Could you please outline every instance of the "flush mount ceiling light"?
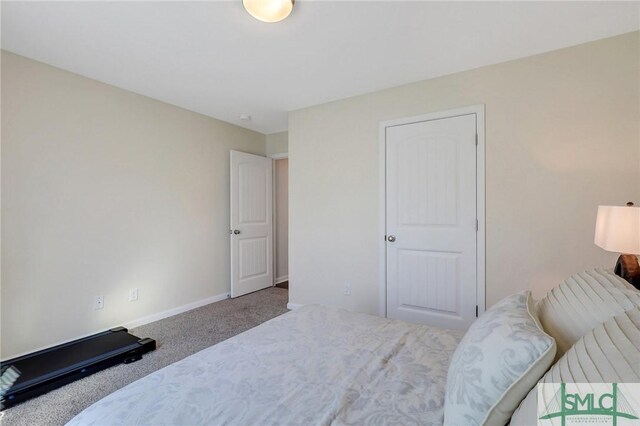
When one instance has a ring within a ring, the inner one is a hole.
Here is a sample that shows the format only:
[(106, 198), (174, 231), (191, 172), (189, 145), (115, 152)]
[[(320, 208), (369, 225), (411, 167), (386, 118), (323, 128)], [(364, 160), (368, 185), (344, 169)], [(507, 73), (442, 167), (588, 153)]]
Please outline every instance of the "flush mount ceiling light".
[(278, 22), (288, 17), (292, 10), (295, 0), (243, 0), (243, 4), (248, 13), (260, 21), (271, 23)]

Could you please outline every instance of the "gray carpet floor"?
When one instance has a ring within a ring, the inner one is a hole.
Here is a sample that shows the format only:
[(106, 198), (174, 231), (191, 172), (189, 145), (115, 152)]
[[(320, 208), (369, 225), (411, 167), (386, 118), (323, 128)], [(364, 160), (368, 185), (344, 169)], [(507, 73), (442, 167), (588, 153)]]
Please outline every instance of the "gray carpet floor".
[(199, 351), (258, 325), (287, 311), (288, 290), (280, 288), (274, 287), (234, 299), (228, 299), (130, 330), (130, 332), (140, 337), (149, 337), (156, 340), (158, 346), (156, 351), (144, 355), (142, 360), (126, 365), (122, 364), (102, 371), (6, 410), (1, 421), (3, 425), (63, 425), (85, 408), (118, 389), (157, 370)]

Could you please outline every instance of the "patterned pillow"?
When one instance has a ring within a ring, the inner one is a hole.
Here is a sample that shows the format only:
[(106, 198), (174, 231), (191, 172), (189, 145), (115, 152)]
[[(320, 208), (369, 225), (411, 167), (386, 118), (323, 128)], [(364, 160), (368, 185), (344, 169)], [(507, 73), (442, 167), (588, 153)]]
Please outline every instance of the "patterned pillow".
[(454, 353), (448, 372), (444, 412), (444, 425), (468, 426), (484, 424), (493, 425), (503, 425), (507, 423), (514, 411), (530, 390), (548, 369), (554, 359), (556, 348), (555, 340), (543, 331), (534, 313), (531, 293), (527, 291), (507, 297), (492, 307), (472, 324)]
[[(595, 328), (579, 339), (549, 371), (545, 374), (539, 383), (635, 383), (640, 382), (640, 308), (636, 308), (615, 317)], [(515, 412), (511, 421), (511, 426), (527, 426), (537, 424), (537, 387), (534, 387)]]
[(596, 269), (573, 275), (548, 293), (537, 304), (537, 310), (540, 321), (545, 331), (556, 339), (558, 349), (556, 360), (562, 356), (577, 340), (595, 327), (624, 312), (640, 305), (640, 292), (623, 279), (604, 269)]

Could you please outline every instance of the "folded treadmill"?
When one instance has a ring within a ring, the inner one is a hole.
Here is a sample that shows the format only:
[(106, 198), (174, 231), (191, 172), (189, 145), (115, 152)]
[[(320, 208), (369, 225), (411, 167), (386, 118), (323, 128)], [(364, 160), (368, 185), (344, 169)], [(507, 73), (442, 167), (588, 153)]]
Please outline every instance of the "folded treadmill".
[(109, 367), (122, 363), (127, 364), (141, 359), (143, 354), (157, 349), (155, 340), (148, 338), (141, 339), (129, 333), (125, 327), (118, 327), (107, 331), (29, 354), (0, 362), (0, 372), (4, 373), (9, 369), (13, 377), (17, 371), (18, 377), (4, 394), (3, 407), (7, 408)]

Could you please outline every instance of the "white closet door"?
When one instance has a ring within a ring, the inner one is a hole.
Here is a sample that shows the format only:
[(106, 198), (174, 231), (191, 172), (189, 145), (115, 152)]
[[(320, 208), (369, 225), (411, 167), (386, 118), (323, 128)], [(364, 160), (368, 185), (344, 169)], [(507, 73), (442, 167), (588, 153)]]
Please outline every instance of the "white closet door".
[(390, 127), (386, 129), (386, 159), (387, 317), (452, 329), (466, 329), (476, 317), (477, 258), (476, 171), (476, 114), (465, 115)]
[(273, 261), (272, 184), (272, 160), (261, 156), (234, 151), (230, 152), (231, 168), (230, 184), (231, 268), (231, 297), (236, 297), (268, 287), (273, 285)]

